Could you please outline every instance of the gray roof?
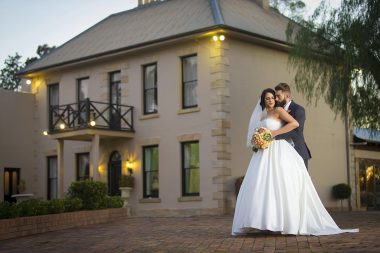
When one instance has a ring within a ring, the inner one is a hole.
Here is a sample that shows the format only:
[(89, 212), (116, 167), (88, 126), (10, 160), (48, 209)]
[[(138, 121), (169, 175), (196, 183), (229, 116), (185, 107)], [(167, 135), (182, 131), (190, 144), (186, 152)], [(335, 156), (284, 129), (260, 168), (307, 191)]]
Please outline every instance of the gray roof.
[(118, 52), (157, 42), (217, 28), (230, 29), (281, 42), (286, 43), (285, 32), (288, 20), (272, 10), (265, 10), (259, 6), (252, 0), (166, 0), (137, 7), (133, 9), (111, 15), (57, 48), (47, 55), (23, 69), (19, 74), (26, 74), (50, 68)]

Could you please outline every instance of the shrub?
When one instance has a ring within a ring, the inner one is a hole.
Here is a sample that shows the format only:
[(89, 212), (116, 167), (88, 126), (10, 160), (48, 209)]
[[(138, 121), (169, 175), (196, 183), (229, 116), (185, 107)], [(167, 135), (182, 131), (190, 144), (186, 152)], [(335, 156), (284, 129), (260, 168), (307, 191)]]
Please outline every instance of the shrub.
[(338, 185), (333, 186), (332, 191), (333, 197), (340, 200), (341, 202), (341, 210), (343, 210), (343, 199), (346, 199), (350, 197), (351, 195), (351, 188), (348, 184), (342, 183), (340, 184), (336, 184)]
[(123, 206), (123, 201), (121, 197), (119, 196), (106, 196), (100, 203), (99, 208), (119, 208)]
[(8, 202), (1, 202), (0, 205), (0, 219), (14, 218), (18, 216), (18, 209), (16, 205), (17, 204), (12, 204)]
[(68, 198), (64, 199), (64, 208), (65, 212), (71, 212), (81, 210), (83, 207), (83, 201), (81, 199), (77, 198)]
[(81, 181), (73, 182), (70, 186), (68, 190), (68, 198), (78, 198), (82, 200), (83, 204), (83, 208), (87, 210), (91, 210), (98, 209), (101, 201), (106, 197), (107, 193), (107, 188), (106, 183), (102, 182), (89, 180), (84, 180), (86, 181)]
[(30, 216), (43, 215), (48, 214), (48, 210), (46, 200), (45, 202), (40, 200), (35, 199), (31, 199), (19, 203), (17, 204), (19, 217), (20, 215), (21, 217), (26, 216)]
[(55, 199), (47, 201), (46, 200), (47, 213), (51, 214), (55, 214), (65, 212), (65, 200), (63, 199)]
[(332, 189), (333, 197), (340, 200), (349, 198), (351, 195), (351, 188), (348, 184), (342, 183), (340, 184), (334, 185)]

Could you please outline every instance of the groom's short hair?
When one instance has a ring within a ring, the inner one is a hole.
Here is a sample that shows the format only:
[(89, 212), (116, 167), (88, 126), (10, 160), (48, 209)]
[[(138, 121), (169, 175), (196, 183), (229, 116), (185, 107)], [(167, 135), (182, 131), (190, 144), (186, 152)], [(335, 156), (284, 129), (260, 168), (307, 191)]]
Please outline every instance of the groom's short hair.
[(282, 92), (286, 92), (290, 94), (291, 93), (290, 88), (290, 86), (286, 83), (279, 83), (275, 88), (276, 92), (277, 91), (281, 90)]

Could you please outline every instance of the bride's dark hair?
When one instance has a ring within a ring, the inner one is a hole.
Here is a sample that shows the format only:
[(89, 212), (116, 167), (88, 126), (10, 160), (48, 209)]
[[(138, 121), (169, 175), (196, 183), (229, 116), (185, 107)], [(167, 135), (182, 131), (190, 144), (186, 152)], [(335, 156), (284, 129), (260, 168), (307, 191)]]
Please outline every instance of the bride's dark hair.
[[(265, 96), (267, 93), (271, 93), (274, 97), (275, 99), (275, 90), (271, 89), (272, 88), (268, 88), (264, 90), (263, 90), (261, 94), (261, 97), (260, 104), (263, 111), (265, 107)], [(277, 107), (277, 101), (275, 101), (275, 107)]]

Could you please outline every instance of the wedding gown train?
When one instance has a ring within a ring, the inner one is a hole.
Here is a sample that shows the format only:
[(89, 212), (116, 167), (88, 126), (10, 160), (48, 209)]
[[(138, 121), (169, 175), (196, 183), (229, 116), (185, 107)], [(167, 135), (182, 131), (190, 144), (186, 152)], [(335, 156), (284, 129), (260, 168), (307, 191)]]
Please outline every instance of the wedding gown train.
[[(358, 232), (358, 229), (340, 229), (336, 224), (323, 205), (316, 191), (302, 159), (291, 145), (286, 140), (274, 140), (268, 148), (257, 152), (253, 154), (238, 195), (232, 228), (232, 235), (244, 234), (247, 229), (251, 228), (281, 232), (283, 234), (306, 235), (324, 235), (337, 234), (347, 232)], [(282, 127), (281, 121), (272, 118), (268, 118), (261, 122), (262, 126), (272, 130), (276, 130)]]

